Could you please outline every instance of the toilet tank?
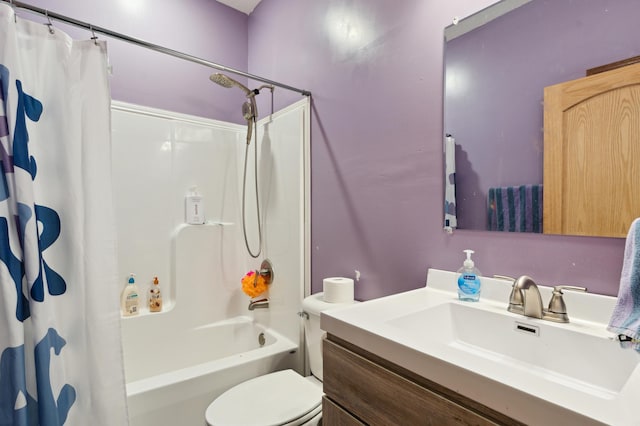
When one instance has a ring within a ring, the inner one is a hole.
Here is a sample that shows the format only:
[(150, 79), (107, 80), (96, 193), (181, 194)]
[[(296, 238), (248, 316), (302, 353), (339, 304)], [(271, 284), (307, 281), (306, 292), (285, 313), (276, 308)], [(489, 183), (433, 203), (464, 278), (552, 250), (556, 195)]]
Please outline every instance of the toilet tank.
[(320, 315), (322, 311), (344, 306), (355, 302), (345, 303), (328, 303), (323, 300), (323, 292), (306, 297), (303, 301), (302, 306), (303, 311), (307, 314), (304, 324), (305, 340), (311, 373), (322, 382), (323, 378), (322, 347), (322, 342), (326, 333), (320, 328)]

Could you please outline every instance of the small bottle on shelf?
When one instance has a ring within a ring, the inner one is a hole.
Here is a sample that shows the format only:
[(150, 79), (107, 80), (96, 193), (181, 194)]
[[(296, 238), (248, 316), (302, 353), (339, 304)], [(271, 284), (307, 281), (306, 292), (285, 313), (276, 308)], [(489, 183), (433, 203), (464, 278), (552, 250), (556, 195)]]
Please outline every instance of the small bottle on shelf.
[(123, 291), (121, 297), (121, 311), (123, 316), (131, 316), (139, 314), (139, 308), (138, 289), (135, 283), (135, 274), (131, 273), (129, 277), (128, 282)]
[(161, 292), (159, 286), (159, 282), (158, 277), (154, 277), (153, 284), (152, 288), (150, 289), (149, 300), (149, 312), (162, 312), (162, 297)]

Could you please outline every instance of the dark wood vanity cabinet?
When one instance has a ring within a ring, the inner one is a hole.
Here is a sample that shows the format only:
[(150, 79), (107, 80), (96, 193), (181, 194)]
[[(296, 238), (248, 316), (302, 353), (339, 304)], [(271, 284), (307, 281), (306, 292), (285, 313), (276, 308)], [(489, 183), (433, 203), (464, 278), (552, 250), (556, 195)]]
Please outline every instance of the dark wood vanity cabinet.
[(390, 425), (414, 426), (421, 425), (522, 425), (519, 422), (428, 380), (330, 334), (323, 344), (324, 379), (323, 384), (325, 396), (323, 400), (323, 426)]

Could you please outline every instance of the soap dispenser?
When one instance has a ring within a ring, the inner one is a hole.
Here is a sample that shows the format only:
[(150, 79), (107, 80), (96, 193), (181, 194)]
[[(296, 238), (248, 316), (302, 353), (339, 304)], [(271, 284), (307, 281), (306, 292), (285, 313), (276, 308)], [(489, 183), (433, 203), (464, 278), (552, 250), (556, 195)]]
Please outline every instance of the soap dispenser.
[(129, 277), (128, 282), (123, 291), (121, 297), (121, 310), (123, 316), (131, 316), (139, 314), (139, 308), (138, 289), (135, 283), (135, 274), (131, 273)]
[(477, 302), (479, 299), (481, 290), (480, 271), (476, 268), (471, 256), (474, 252), (473, 250), (467, 249), (463, 251), (466, 253), (466, 258), (463, 263), (463, 266), (457, 271), (459, 275), (458, 282), (458, 294), (459, 300), (466, 301)]
[(205, 224), (204, 205), (204, 201), (202, 196), (198, 193), (197, 186), (192, 186), (189, 193), (185, 198), (185, 219), (188, 224)]

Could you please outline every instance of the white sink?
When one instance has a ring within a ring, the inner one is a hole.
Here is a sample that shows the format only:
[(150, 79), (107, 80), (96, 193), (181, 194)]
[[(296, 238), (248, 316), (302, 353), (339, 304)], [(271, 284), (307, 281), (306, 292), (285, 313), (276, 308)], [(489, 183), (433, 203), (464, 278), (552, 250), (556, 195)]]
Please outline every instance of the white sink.
[[(593, 424), (636, 425), (640, 423), (636, 408), (640, 395), (640, 354), (633, 350), (621, 348), (614, 335), (605, 330), (616, 300), (612, 297), (566, 291), (564, 296), (571, 322), (566, 324), (555, 323), (508, 312), (507, 307), (511, 286), (509, 282), (484, 278), (480, 302), (461, 302), (456, 298), (456, 273), (430, 269), (426, 287), (323, 312), (320, 324), (325, 331), (419, 375), (527, 424)], [(543, 302), (547, 304), (551, 291), (549, 287), (540, 286)]]
[(387, 324), (399, 328), (400, 334), (411, 334), (415, 340), (427, 340), (497, 363), (500, 368), (511, 368), (522, 369), (544, 377), (548, 380), (605, 397), (612, 397), (621, 390), (640, 361), (640, 357), (636, 351), (622, 349), (609, 335), (596, 335), (588, 330), (573, 329), (545, 321), (533, 321), (521, 316), (508, 313), (505, 308), (503, 313), (492, 311), (472, 303), (452, 301), (389, 320)]

